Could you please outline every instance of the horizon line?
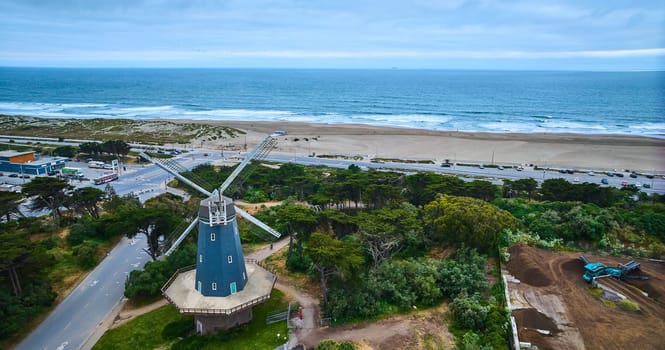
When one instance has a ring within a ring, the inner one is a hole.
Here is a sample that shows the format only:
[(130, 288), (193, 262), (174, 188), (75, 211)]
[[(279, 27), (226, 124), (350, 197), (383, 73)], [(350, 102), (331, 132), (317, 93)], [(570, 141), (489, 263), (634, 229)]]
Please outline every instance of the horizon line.
[(180, 69), (199, 70), (213, 69), (228, 70), (368, 70), (397, 71), (401, 70), (408, 71), (499, 71), (526, 72), (569, 72), (612, 73), (661, 72), (665, 72), (665, 67), (649, 69), (602, 69), (596, 70), (590, 69), (560, 68), (535, 68), (531, 69), (519, 68), (463, 68), (407, 67), (299, 67), (288, 67), (248, 66), (154, 66), (74, 66), (64, 65), (60, 66), (20, 65), (0, 65), (0, 69), (101, 69), (145, 69), (176, 70)]

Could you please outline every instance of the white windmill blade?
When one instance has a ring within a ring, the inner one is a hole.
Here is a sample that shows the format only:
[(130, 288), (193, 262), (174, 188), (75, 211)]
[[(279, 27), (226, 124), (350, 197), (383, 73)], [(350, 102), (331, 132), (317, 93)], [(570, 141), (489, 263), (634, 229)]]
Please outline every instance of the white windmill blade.
[(170, 248), (165, 252), (163, 256), (169, 256), (182, 242), (186, 237), (198, 223), (199, 220), (197, 216), (183, 232), (174, 242)]
[(268, 153), (272, 148), (276, 142), (276, 139), (269, 135), (251, 151), (248, 153), (242, 161), (219, 187), (219, 192), (222, 193), (226, 190), (245, 167), (254, 159), (259, 155), (264, 155)]
[(281, 234), (266, 224), (254, 217), (250, 214), (237, 206), (235, 206), (235, 210), (237, 214), (239, 214), (244, 218), (261, 228), (277, 238), (281, 238)]
[(145, 153), (140, 151), (139, 156), (145, 159), (156, 165), (166, 171), (193, 188), (204, 194), (205, 196), (210, 197), (212, 193), (204, 189), (190, 180), (185, 177), (181, 175), (177, 172), (158, 161), (154, 159)]

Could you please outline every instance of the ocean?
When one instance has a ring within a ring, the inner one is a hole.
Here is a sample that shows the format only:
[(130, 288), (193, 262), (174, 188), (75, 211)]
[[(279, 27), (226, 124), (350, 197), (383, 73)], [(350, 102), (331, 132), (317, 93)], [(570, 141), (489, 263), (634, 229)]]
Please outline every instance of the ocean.
[(281, 69), (88, 69), (10, 68), (0, 68), (0, 114), (61, 118), (195, 119), (199, 120), (286, 121), (324, 123), (353, 123), (439, 130), (495, 132), (612, 134), (665, 137), (665, 72), (550, 72), (526, 71), (386, 70), (303, 70)]

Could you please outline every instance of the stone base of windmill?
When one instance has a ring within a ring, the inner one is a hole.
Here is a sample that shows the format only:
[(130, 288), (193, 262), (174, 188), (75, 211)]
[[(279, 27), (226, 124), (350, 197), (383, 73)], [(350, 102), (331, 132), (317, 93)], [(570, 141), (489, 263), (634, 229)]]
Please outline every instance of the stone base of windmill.
[(167, 300), (173, 304), (178, 310), (182, 314), (195, 316), (195, 326), (198, 334), (209, 334), (228, 329), (252, 321), (252, 307), (269, 299), (273, 287), (276, 281), (276, 275), (253, 263), (247, 262), (246, 267), (248, 281), (243, 290), (225, 297), (203, 296), (195, 287), (196, 271), (193, 267), (188, 270), (179, 270), (161, 290)]
[(252, 319), (252, 308), (250, 307), (229, 315), (195, 315), (195, 325), (197, 334), (204, 335), (211, 334), (215, 334), (220, 331), (225, 330), (250, 322)]

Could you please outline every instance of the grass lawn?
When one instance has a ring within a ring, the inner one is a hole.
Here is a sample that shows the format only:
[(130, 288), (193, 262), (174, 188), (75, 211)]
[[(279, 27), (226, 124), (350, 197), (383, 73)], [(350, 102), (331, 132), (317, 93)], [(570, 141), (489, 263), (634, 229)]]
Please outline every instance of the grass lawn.
[[(276, 338), (277, 332), (283, 335), (288, 333), (285, 321), (269, 325), (265, 324), (266, 315), (271, 311), (286, 307), (288, 302), (280, 291), (274, 289), (268, 302), (253, 308), (253, 320), (248, 324), (218, 335), (201, 337), (189, 335), (194, 329), (193, 318), (180, 315), (172, 305), (168, 305), (138, 317), (117, 328), (107, 331), (93, 348), (97, 350), (110, 349), (152, 349), (159, 348), (188, 349), (253, 349), (272, 349), (285, 342), (285, 338), (278, 342)], [(182, 341), (179, 337), (185, 337)]]

